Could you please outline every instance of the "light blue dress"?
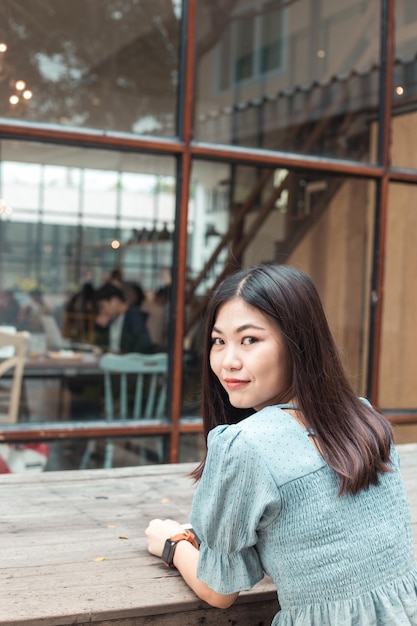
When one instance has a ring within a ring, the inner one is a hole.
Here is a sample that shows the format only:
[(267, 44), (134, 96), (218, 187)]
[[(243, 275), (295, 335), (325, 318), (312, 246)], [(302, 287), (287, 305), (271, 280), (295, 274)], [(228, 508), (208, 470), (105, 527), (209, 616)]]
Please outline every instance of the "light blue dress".
[(190, 520), (201, 541), (197, 576), (218, 593), (227, 594), (249, 589), (268, 574), (276, 583), (281, 609), (273, 619), (273, 626), (417, 626), (417, 576), (411, 531), (409, 509), (400, 474), (398, 453), (392, 448), (392, 472), (381, 475), (379, 486), (372, 486), (356, 495), (337, 496), (338, 484), (335, 473), (330, 469), (309, 439), (308, 433), (280, 405), (266, 408), (235, 425), (217, 427), (209, 433), (206, 465), (194, 497)]

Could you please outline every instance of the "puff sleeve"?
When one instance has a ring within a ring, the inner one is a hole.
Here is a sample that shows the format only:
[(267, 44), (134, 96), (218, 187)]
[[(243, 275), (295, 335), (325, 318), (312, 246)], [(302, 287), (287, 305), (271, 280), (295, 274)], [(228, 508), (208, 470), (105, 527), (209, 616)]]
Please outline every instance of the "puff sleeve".
[(201, 541), (200, 552), (197, 571), (197, 577), (218, 593), (227, 594), (249, 589), (263, 578), (264, 573), (257, 549), (258, 535), (279, 513), (280, 505), (279, 490), (259, 452), (247, 434), (238, 425), (218, 426), (209, 434), (207, 457), (202, 477), (194, 495), (190, 519), (192, 525)]

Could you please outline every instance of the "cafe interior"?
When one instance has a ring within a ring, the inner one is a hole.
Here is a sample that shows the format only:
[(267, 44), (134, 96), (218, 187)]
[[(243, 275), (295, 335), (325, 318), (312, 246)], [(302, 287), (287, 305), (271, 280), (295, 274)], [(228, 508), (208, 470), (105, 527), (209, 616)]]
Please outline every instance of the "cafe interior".
[[(77, 470), (202, 460), (204, 449), (199, 401), (204, 313), (211, 292), (226, 274), (262, 261), (296, 266), (313, 277), (353, 386), (391, 420), (397, 442), (417, 442), (417, 290), (414, 285), (417, 274), (417, 124), (417, 2), (411, 0), (71, 0), (4, 0), (0, 5), (0, 472)], [(98, 295), (109, 286), (122, 292), (124, 304), (139, 309), (153, 347), (145, 350), (131, 349), (121, 362)]]

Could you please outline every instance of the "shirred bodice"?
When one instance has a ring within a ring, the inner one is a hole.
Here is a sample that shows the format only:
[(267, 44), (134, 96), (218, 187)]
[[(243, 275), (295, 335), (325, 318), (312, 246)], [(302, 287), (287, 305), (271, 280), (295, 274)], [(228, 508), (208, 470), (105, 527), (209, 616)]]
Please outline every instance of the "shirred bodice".
[[(338, 477), (327, 465), (308, 437), (308, 433), (287, 413), (278, 406), (266, 408), (235, 425), (217, 427), (209, 434), (207, 462), (192, 507), (191, 522), (202, 542), (197, 575), (218, 593), (229, 593), (250, 588), (267, 573), (276, 582), (281, 609), (274, 620), (273, 625), (311, 626), (364, 624), (417, 626), (417, 582), (408, 504), (400, 475), (398, 453), (392, 448), (392, 472), (381, 475), (379, 484), (357, 494), (338, 496)], [(389, 607), (408, 603), (410, 607), (398, 622)], [(369, 613), (377, 614), (378, 621), (369, 621)]]

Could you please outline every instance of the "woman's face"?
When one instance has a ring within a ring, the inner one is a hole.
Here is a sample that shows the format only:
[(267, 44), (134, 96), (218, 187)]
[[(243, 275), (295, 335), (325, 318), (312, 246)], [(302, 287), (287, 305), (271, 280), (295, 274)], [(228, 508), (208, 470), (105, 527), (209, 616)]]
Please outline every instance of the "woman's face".
[(219, 308), (212, 332), (212, 345), (210, 353), (210, 366), (228, 394), (231, 404), (237, 408), (253, 408), (258, 411), (266, 406), (289, 401), (291, 397), (291, 386), (289, 380), (285, 349), (282, 334), (274, 322), (258, 310), (237, 297), (225, 303)]

